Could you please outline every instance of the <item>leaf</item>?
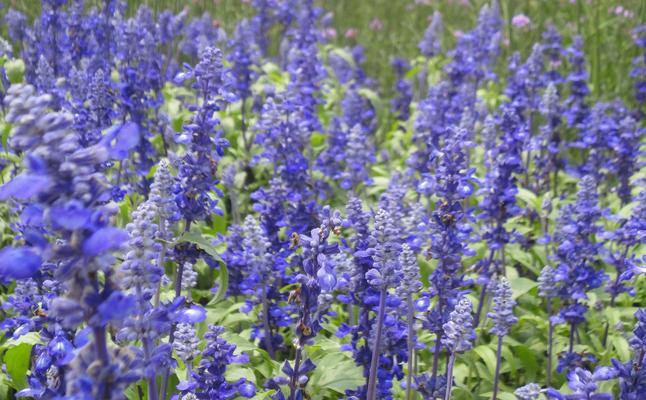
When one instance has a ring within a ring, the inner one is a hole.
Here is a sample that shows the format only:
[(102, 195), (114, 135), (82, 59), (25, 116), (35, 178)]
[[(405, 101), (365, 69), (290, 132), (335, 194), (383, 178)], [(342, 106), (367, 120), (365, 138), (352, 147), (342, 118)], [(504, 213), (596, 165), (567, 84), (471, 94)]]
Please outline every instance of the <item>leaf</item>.
[(218, 289), (212, 301), (213, 302), (218, 302), (225, 298), (228, 285), (228, 270), (225, 264), (221, 261), (218, 278), (219, 282)]
[(179, 242), (186, 242), (194, 244), (213, 258), (219, 261), (220, 266), (218, 276), (219, 283), (217, 292), (213, 299), (209, 303), (210, 305), (214, 304), (224, 299), (228, 286), (228, 270), (224, 262), (222, 262), (221, 258), (215, 247), (200, 233), (193, 231), (185, 232), (179, 240)]
[(489, 373), (492, 378), (495, 374), (496, 362), (496, 356), (494, 351), (489, 347), (485, 345), (481, 345), (474, 348), (474, 351), (486, 365)]
[(510, 280), (513, 293), (513, 298), (515, 299), (528, 292), (539, 284), (536, 282), (528, 278), (521, 277)]
[(228, 366), (225, 373), (225, 377), (227, 381), (232, 382), (238, 381), (239, 379), (243, 378), (251, 382), (256, 381), (255, 376), (252, 370), (239, 364), (233, 364)]
[(520, 187), (518, 189), (517, 197), (523, 201), (528, 205), (532, 207), (536, 210), (540, 210), (540, 206), (539, 200), (536, 195), (532, 192), (524, 188)]
[(1, 140), (2, 148), (7, 155), (9, 154), (8, 151), (8, 138), (12, 128), (11, 124), (6, 123), (2, 123), (0, 126), (2, 126), (1, 130), (0, 128), (1, 134)]
[(21, 83), (23, 80), (25, 69), (25, 63), (20, 59), (13, 59), (6, 62), (5, 66), (5, 70), (8, 80), (13, 84)]
[[(499, 391), (497, 394), (497, 398), (503, 400), (517, 400), (517, 397), (513, 394)], [(492, 398), (493, 392), (488, 392), (486, 393), (482, 393), (481, 396), (482, 397)]]
[(513, 355), (520, 360), (522, 368), (525, 370), (525, 376), (527, 380), (532, 381), (535, 379), (538, 368), (538, 363), (535, 352), (525, 345), (524, 345), (514, 347)]
[(215, 259), (219, 261), (222, 259), (216, 249), (201, 233), (193, 231), (188, 231), (190, 232), (185, 232), (179, 240), (179, 242), (184, 242), (193, 243), (208, 254)]
[(323, 388), (332, 390), (338, 393), (344, 394), (345, 390), (355, 388), (366, 382), (361, 369), (354, 364), (354, 362), (342, 353), (335, 352), (325, 354), (322, 358), (315, 361), (317, 367), (311, 378), (313, 387)]
[(3, 361), (6, 367), (6, 372), (12, 379), (10, 383), (15, 389), (20, 390), (27, 386), (27, 372), (29, 369), (32, 345), (27, 343), (22, 343), (11, 348), (4, 353)]
[(16, 339), (10, 338), (7, 342), (2, 345), (2, 348), (11, 348), (17, 346), (21, 344), (26, 344), (33, 345), (41, 343), (40, 335), (36, 332), (30, 332), (21, 336)]

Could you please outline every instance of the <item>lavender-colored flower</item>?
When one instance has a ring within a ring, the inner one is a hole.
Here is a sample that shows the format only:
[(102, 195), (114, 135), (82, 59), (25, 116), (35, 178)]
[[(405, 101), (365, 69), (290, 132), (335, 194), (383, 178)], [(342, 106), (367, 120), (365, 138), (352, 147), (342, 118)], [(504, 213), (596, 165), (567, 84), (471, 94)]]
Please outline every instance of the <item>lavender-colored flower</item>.
[(566, 321), (572, 325), (576, 325), (586, 320), (581, 312), (585, 312), (587, 307), (578, 302), (587, 298), (587, 291), (599, 287), (606, 278), (604, 271), (595, 269), (595, 264), (601, 250), (602, 243), (595, 242), (594, 238), (602, 233), (602, 228), (597, 224), (602, 212), (598, 204), (598, 195), (594, 179), (590, 176), (584, 176), (579, 183), (579, 190), (575, 204), (567, 205), (562, 209), (554, 235), (554, 241), (556, 246), (554, 258), (556, 263), (555, 275), (558, 288), (558, 296), (570, 305), (561, 310), (559, 322)]
[(538, 400), (540, 395), (542, 391), (541, 386), (535, 383), (530, 383), (526, 385), (521, 387), (520, 387), (514, 391), (514, 395), (516, 396), (518, 400)]
[[(517, 182), (517, 175), (523, 172), (522, 153), (528, 134), (527, 126), (511, 107), (504, 107), (500, 123), (500, 127), (503, 134), (501, 140), (492, 151), (491, 155), (493, 163), (486, 175), (480, 191), (485, 197), (480, 204), (481, 211), (480, 218), (487, 221), (484, 227), (481, 236), (490, 249), (489, 256), (480, 260), (481, 278), (486, 283), (490, 275), (492, 266), (501, 270), (500, 259), (495, 257), (496, 254), (503, 255), (505, 246), (511, 241), (511, 233), (505, 227), (506, 221), (520, 213), (520, 207), (516, 204)], [(481, 301), (478, 309), (482, 308)], [(479, 319), (480, 312), (475, 319)]]
[(538, 110), (540, 101), (539, 90), (545, 85), (543, 71), (544, 70), (543, 49), (541, 45), (537, 43), (533, 46), (532, 51), (525, 62), (521, 65), (519, 53), (515, 53), (510, 60), (510, 78), (505, 93), (510, 100), (512, 107), (516, 108), (516, 113), (523, 118), (531, 121), (532, 113)]
[(209, 325), (208, 329), (204, 337), (206, 341), (206, 346), (202, 352), (202, 357), (198, 367), (192, 374), (193, 381), (179, 387), (184, 392), (190, 392), (195, 394), (198, 398), (213, 399), (230, 399), (239, 395), (248, 398), (255, 396), (255, 388), (252, 383), (243, 378), (230, 384), (225, 378), (225, 373), (228, 366), (233, 363), (247, 361), (248, 357), (234, 354), (236, 346), (229, 344), (226, 340), (221, 337), (224, 330), (221, 326)]
[(611, 305), (614, 305), (614, 301), (617, 296), (622, 293), (634, 294), (634, 288), (629, 284), (638, 273), (638, 266), (642, 262), (639, 255), (633, 251), (640, 245), (646, 243), (646, 191), (643, 189), (635, 199), (636, 204), (629, 218), (623, 218), (618, 221), (619, 225), (615, 231), (609, 231), (604, 233), (603, 238), (614, 242), (617, 246), (616, 250), (610, 252), (607, 256), (606, 262), (616, 268), (616, 276), (614, 280), (609, 280), (605, 290), (611, 294)]
[(179, 44), (180, 51), (185, 54), (194, 59), (199, 57), (208, 46), (213, 46), (222, 43), (226, 40), (226, 34), (222, 28), (213, 23), (213, 18), (205, 11), (201, 16), (193, 18), (190, 23), (186, 26), (183, 39)]
[(8, 35), (11, 40), (16, 43), (19, 43), (24, 40), (26, 34), (25, 30), (27, 29), (27, 19), (25, 15), (21, 12), (13, 9), (9, 9), (4, 17), (7, 28)]
[(576, 37), (573, 43), (568, 49), (569, 61), (571, 68), (571, 73), (565, 78), (570, 90), (570, 94), (565, 103), (566, 109), (564, 114), (569, 127), (577, 127), (584, 122), (588, 118), (589, 110), (586, 100), (589, 90), (587, 83), (588, 79), (588, 74), (586, 68), (586, 63), (583, 50), (583, 39), (580, 37)]
[(563, 395), (552, 389), (547, 389), (546, 394), (549, 399), (567, 400), (588, 399), (610, 400), (614, 397), (609, 393), (598, 393), (598, 383), (604, 381), (612, 379), (616, 377), (616, 373), (614, 369), (609, 367), (597, 367), (593, 373), (589, 371), (581, 368), (576, 369), (567, 374), (568, 386), (572, 393)]
[[(293, 367), (287, 363), (285, 368), (291, 371), (289, 384), (290, 390), (290, 399), (301, 398), (304, 392), (301, 379), (306, 376), (303, 367), (308, 364), (303, 363), (303, 347), (314, 338), (321, 329), (321, 321), (325, 313), (323, 297), (326, 292), (330, 292), (336, 287), (336, 278), (333, 274), (333, 268), (331, 256), (339, 251), (338, 244), (333, 244), (328, 242), (330, 234), (341, 226), (342, 220), (338, 211), (333, 211), (328, 207), (324, 207), (320, 216), (321, 225), (311, 231), (310, 235), (300, 235), (300, 241), (303, 251), (300, 257), (302, 268), (296, 279), (300, 284), (299, 303), (300, 301), (298, 324), (296, 330), (297, 337), (295, 341), (296, 349), (296, 357)], [(308, 360), (312, 367), (306, 369), (310, 370), (314, 368), (312, 362)]]
[(177, 327), (175, 333), (175, 340), (173, 343), (173, 348), (178, 357), (187, 365), (192, 364), (192, 360), (200, 354), (199, 349), (200, 339), (192, 325), (184, 323), (177, 324)]
[(541, 270), (539, 275), (538, 280), (539, 295), (548, 299), (554, 298), (558, 291), (556, 277), (556, 273), (555, 269), (548, 265)]
[(546, 123), (539, 128), (539, 134), (530, 139), (530, 148), (533, 152), (534, 168), (533, 174), (536, 182), (534, 184), (537, 190), (548, 190), (550, 186), (550, 174), (556, 174), (561, 167), (562, 161), (560, 160), (561, 142), (560, 134), (557, 130), (561, 122), (561, 108), (558, 92), (554, 82), (550, 82), (544, 92), (539, 107), (540, 113), (545, 118)]
[(431, 21), (418, 45), (421, 54), (425, 57), (429, 58), (441, 54), (442, 50), (441, 40), (442, 40), (443, 29), (442, 14), (438, 11), (434, 11)]
[(190, 301), (190, 294), (192, 289), (196, 287), (198, 274), (194, 269), (192, 264), (185, 262), (182, 271), (182, 288), (187, 291), (187, 297)]
[(620, 388), (620, 398), (628, 400), (637, 400), (642, 396), (646, 389), (646, 369), (643, 368), (646, 352), (646, 309), (638, 309), (635, 315), (637, 321), (633, 332), (633, 336), (629, 342), (633, 350), (634, 358), (625, 363), (615, 359), (611, 360), (619, 380)]
[(403, 300), (420, 291), (422, 287), (420, 272), (415, 253), (413, 252), (408, 244), (404, 243), (401, 248), (401, 252), (399, 256), (399, 264), (401, 268), (401, 274), (400, 283), (397, 288), (397, 292)]
[(457, 303), (454, 309), (450, 312), (449, 320), (443, 327), (445, 334), (442, 344), (449, 349), (450, 353), (462, 353), (471, 349), (475, 338), (475, 332), (473, 327), (472, 304), (466, 297), (462, 297)]
[(562, 37), (554, 25), (555, 24), (548, 24), (547, 29), (544, 31), (542, 36), (543, 40), (542, 44), (543, 50), (547, 58), (546, 69), (546, 80), (557, 85), (563, 84), (563, 78), (559, 71), (559, 67), (561, 66), (563, 54), (562, 43)]
[(149, 198), (154, 207), (158, 222), (161, 238), (168, 240), (171, 234), (169, 230), (173, 222), (176, 222), (180, 217), (178, 208), (173, 197), (173, 188), (175, 181), (170, 171), (169, 162), (165, 159), (161, 159), (158, 164), (150, 188)]
[(156, 211), (154, 206), (148, 202), (143, 202), (133, 213), (133, 221), (126, 227), (130, 237), (128, 244), (128, 252), (121, 268), (123, 274), (122, 283), (125, 289), (135, 289), (139, 292), (138, 295), (143, 295), (143, 291), (151, 291), (155, 290), (163, 272), (161, 266), (157, 265), (158, 257), (161, 246), (157, 241), (158, 231), (158, 227), (154, 222), (156, 215)]
[(642, 106), (646, 100), (646, 25), (640, 25), (634, 29), (633, 33), (635, 40), (635, 44), (641, 49), (641, 54), (634, 58), (632, 63), (633, 67), (630, 72), (630, 76), (634, 79), (634, 84), (635, 98)]
[(491, 318), (493, 325), (489, 332), (498, 336), (506, 336), (509, 332), (511, 328), (518, 320), (513, 314), (513, 309), (515, 302), (512, 298), (512, 291), (509, 282), (506, 278), (502, 277), (501, 276), (491, 290), (493, 297), (493, 310), (487, 315)]
[(402, 121), (407, 121), (410, 116), (410, 104), (413, 99), (413, 86), (409, 79), (404, 78), (410, 67), (407, 61), (398, 57), (391, 62), (396, 76), (396, 82), (393, 90), (398, 94), (391, 101), (391, 110), (396, 114), (398, 119)]
[(228, 102), (234, 100), (233, 94), (229, 91), (230, 83), (228, 72), (222, 64), (222, 54), (219, 49), (208, 47), (202, 53), (200, 62), (192, 69), (182, 75), (180, 80), (194, 78), (194, 87), (198, 92), (202, 100), (191, 121), (184, 126), (184, 132), (178, 137), (177, 141), (188, 146), (186, 154), (181, 158), (178, 168), (179, 190), (176, 195), (177, 204), (185, 220), (190, 221), (199, 221), (208, 218), (211, 212), (221, 213), (217, 205), (217, 199), (213, 199), (209, 193), (219, 182), (216, 175), (217, 169), (217, 162), (223, 155), (228, 143), (219, 127), (219, 120), (213, 115), (224, 108)]
[[(102, 397), (109, 396), (110, 391), (123, 391), (132, 380), (132, 374), (128, 379), (127, 369), (113, 369), (111, 363), (130, 362), (133, 358), (121, 358), (120, 353), (112, 357), (107, 345), (105, 327), (112, 322), (120, 320), (133, 309), (132, 298), (113, 288), (111, 266), (114, 260), (109, 254), (123, 245), (128, 236), (125, 232), (107, 225), (114, 210), (104, 204), (109, 197), (109, 187), (104, 176), (98, 172), (98, 165), (107, 160), (108, 150), (101, 146), (81, 147), (71, 127), (72, 119), (67, 113), (46, 111), (53, 104), (51, 95), (36, 95), (34, 87), (27, 85), (11, 85), (4, 102), (9, 108), (5, 119), (14, 124), (14, 132), (9, 142), (13, 150), (25, 153), (25, 171), (0, 188), (0, 199), (13, 198), (19, 200), (32, 199), (33, 219), (42, 229), (30, 232), (30, 246), (17, 249), (9, 248), (13, 258), (20, 255), (30, 273), (19, 280), (33, 276), (39, 269), (41, 261), (39, 254), (46, 256), (42, 261), (59, 265), (47, 272), (64, 284), (67, 290), (65, 294), (55, 298), (47, 305), (51, 316), (63, 327), (71, 331), (84, 321), (93, 332), (93, 339), (75, 356), (70, 377), (88, 369), (80, 358), (89, 353), (96, 365), (83, 381), (90, 383), (85, 387), (79, 387), (80, 380), (69, 381), (68, 393), (82, 392), (86, 396)], [(47, 376), (40, 374), (33, 382), (34, 386), (43, 385)], [(100, 285), (97, 276), (100, 271), (105, 275), (105, 283)], [(48, 369), (48, 363), (41, 363), (41, 371)], [(49, 244), (49, 237), (57, 238), (55, 244)], [(107, 386), (108, 379), (113, 385)], [(0, 270), (5, 273), (4, 265)]]
[(365, 276), (368, 283), (376, 288), (386, 290), (398, 286), (398, 272), (400, 268), (398, 258), (401, 246), (399, 242), (399, 236), (396, 227), (396, 223), (390, 211), (382, 208), (376, 211), (374, 226), (371, 236), (374, 243), (375, 243), (373, 259), (373, 268), (368, 271)]
[(646, 132), (645, 128), (640, 128), (631, 116), (627, 116), (619, 122), (617, 134), (608, 136), (604, 135), (613, 153), (610, 160), (610, 169), (614, 172), (618, 179), (619, 185), (617, 192), (623, 204), (628, 204), (631, 200), (631, 187), (630, 180), (633, 175), (639, 168), (638, 159), (641, 152), (641, 146), (640, 141)]

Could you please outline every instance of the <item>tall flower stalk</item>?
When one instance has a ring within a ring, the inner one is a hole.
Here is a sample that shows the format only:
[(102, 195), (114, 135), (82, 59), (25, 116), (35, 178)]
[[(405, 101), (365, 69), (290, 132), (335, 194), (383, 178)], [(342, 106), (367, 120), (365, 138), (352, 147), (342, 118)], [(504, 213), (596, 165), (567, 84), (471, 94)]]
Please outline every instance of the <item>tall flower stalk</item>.
[(453, 369), (457, 355), (471, 349), (475, 338), (475, 332), (473, 327), (472, 304), (466, 297), (462, 297), (458, 302), (454, 309), (450, 314), (448, 322), (444, 324), (445, 338), (444, 336), (443, 343), (449, 351), (449, 357), (446, 375), (446, 390), (444, 400), (450, 400), (451, 396), (453, 380)]
[(413, 367), (415, 339), (414, 315), (415, 307), (413, 302), (414, 298), (413, 296), (422, 289), (421, 278), (415, 253), (411, 249), (407, 243), (403, 243), (399, 259), (402, 274), (400, 286), (398, 288), (398, 293), (401, 298), (405, 300), (405, 305), (407, 313), (407, 358), (408, 366), (406, 385), (406, 400), (412, 399), (412, 385), (414, 373)]
[(373, 266), (366, 274), (367, 283), (379, 291), (379, 300), (376, 318), (372, 326), (375, 331), (374, 340), (372, 344), (372, 352), (367, 389), (367, 400), (376, 400), (377, 373), (379, 362), (384, 320), (386, 313), (386, 299), (390, 288), (396, 287), (399, 267), (398, 255), (401, 247), (398, 238), (399, 237), (392, 214), (386, 210), (381, 208), (376, 211), (374, 226), (371, 237), (374, 242)]
[(497, 336), (496, 367), (494, 375), (493, 400), (497, 399), (499, 383), (499, 375), (502, 362), (501, 358), (502, 352), (502, 344), (504, 336), (508, 335), (512, 325), (516, 323), (517, 319), (513, 314), (513, 309), (515, 302), (512, 298), (512, 291), (509, 282), (505, 277), (500, 277), (492, 289), (493, 299), (493, 309), (489, 316), (493, 322), (493, 326), (490, 330), (491, 333)]

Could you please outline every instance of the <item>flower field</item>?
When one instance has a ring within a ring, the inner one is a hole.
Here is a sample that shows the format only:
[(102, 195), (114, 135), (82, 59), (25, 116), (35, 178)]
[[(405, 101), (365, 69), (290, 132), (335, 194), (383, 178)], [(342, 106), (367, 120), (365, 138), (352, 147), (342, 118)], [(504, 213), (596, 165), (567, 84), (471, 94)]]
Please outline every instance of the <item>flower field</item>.
[(646, 400), (646, 157), (646, 2), (609, 0), (481, 1), (449, 0), (218, 0), (214, 1), (14, 0), (0, 6), (0, 397), (51, 400), (260, 400), (495, 399), (506, 400)]

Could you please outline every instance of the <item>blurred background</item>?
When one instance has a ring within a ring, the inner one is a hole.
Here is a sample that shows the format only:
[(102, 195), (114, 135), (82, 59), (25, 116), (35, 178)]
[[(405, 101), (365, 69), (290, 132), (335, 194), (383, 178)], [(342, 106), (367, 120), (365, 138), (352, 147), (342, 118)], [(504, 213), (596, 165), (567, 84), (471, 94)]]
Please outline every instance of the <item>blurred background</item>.
[[(539, 41), (546, 24), (554, 23), (563, 36), (565, 49), (576, 34), (584, 38), (587, 59), (590, 71), (592, 95), (596, 98), (611, 99), (630, 90), (630, 81), (626, 79), (632, 60), (637, 54), (637, 47), (633, 45), (632, 29), (646, 22), (646, 0), (499, 0), (506, 26), (503, 47), (503, 60), (516, 50), (525, 58), (531, 50), (532, 44)], [(332, 22), (326, 33), (327, 42), (337, 45), (350, 47), (360, 44), (364, 46), (366, 58), (365, 71), (378, 80), (385, 91), (393, 85), (394, 76), (389, 62), (396, 56), (413, 59), (419, 56), (418, 44), (434, 11), (442, 12), (445, 31), (443, 40), (444, 50), (450, 49), (463, 31), (467, 31), (475, 25), (480, 7), (488, 0), (315, 0), (315, 2), (333, 15)], [(146, 5), (156, 13), (166, 9), (178, 12), (185, 8), (191, 15), (200, 16), (207, 12), (213, 23), (224, 28), (228, 33), (232, 32), (237, 20), (254, 14), (253, 0), (128, 0), (128, 13), (134, 14), (140, 5)], [(13, 7), (33, 17), (40, 14), (40, 0), (5, 0), (3, 10)], [(101, 0), (87, 0), (88, 7), (101, 4)], [(513, 17), (518, 17), (516, 24), (512, 24)], [(498, 68), (507, 68), (503, 63)]]

